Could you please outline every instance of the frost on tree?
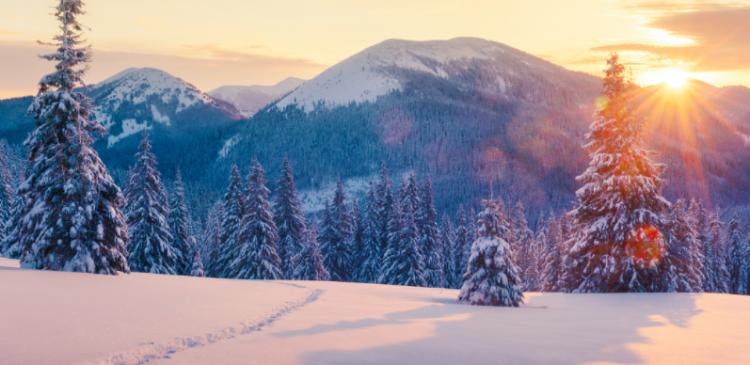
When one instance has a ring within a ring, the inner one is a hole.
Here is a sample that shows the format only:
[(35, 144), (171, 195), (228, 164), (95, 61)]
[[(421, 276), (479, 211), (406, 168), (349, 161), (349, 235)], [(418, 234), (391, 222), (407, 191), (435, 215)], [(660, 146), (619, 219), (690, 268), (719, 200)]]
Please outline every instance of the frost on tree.
[(220, 238), (218, 243), (211, 252), (210, 262), (208, 273), (210, 276), (226, 278), (231, 276), (229, 267), (233, 259), (239, 243), (240, 224), (245, 214), (245, 204), (242, 189), (242, 179), (239, 169), (236, 165), (232, 165), (228, 187), (222, 201)]
[(419, 196), (416, 203), (416, 218), (418, 233), (418, 245), (424, 259), (424, 264), (425, 276), (429, 287), (443, 287), (445, 284), (445, 279), (443, 259), (443, 249), (441, 246), (440, 233), (437, 224), (437, 214), (434, 204), (432, 185), (432, 181), (428, 178), (424, 183), (419, 190)]
[(417, 230), (415, 220), (415, 215), (410, 204), (407, 201), (404, 212), (400, 212), (400, 204), (396, 204), (396, 212), (392, 215), (391, 236), (389, 246), (384, 255), (383, 260), (383, 270), (381, 276), (380, 282), (388, 284), (409, 286), (424, 287), (428, 285), (424, 267), (424, 259), (418, 246), (417, 237)]
[(478, 237), (472, 245), (470, 256), (459, 296), (459, 301), (475, 305), (509, 306), (518, 307), (523, 301), (518, 270), (512, 259), (509, 245), (503, 238), (503, 218), (500, 212), (500, 208), (497, 201), (483, 200), (484, 210), (478, 215)]
[(729, 292), (735, 294), (741, 294), (745, 295), (749, 293), (750, 287), (750, 249), (747, 238), (742, 233), (736, 216), (728, 223), (727, 240), (728, 249), (727, 260), (727, 266), (729, 274)]
[(347, 281), (351, 279), (351, 272), (353, 269), (351, 263), (351, 251), (350, 244), (352, 232), (352, 227), (351, 216), (346, 203), (346, 198), (342, 183), (339, 179), (333, 199), (328, 205), (325, 211), (320, 234), (320, 242), (325, 264), (331, 276), (331, 280), (338, 281)]
[(174, 183), (169, 206), (169, 223), (173, 239), (172, 246), (176, 252), (178, 260), (176, 269), (178, 274), (185, 275), (189, 275), (192, 269), (191, 264), (194, 254), (193, 249), (189, 243), (191, 239), (190, 224), (190, 216), (187, 205), (183, 180), (180, 170), (178, 168)]
[(678, 199), (672, 206), (665, 218), (665, 238), (668, 244), (668, 250), (661, 262), (661, 268), (663, 284), (663, 290), (669, 292), (700, 292), (703, 288), (703, 273), (701, 269), (702, 265), (696, 265), (695, 259), (702, 249), (698, 241), (694, 225), (690, 219), (688, 207), (684, 200)]
[(191, 269), (189, 273), (190, 276), (199, 277), (204, 277), (205, 275), (204, 266), (202, 261), (202, 257), (200, 251), (195, 250), (192, 261), (191, 265)]
[(330, 280), (330, 276), (324, 264), (318, 240), (318, 230), (317, 225), (313, 224), (306, 229), (302, 250), (297, 253), (292, 259), (293, 269), (293, 279), (300, 280), (316, 280), (323, 281)]
[(379, 201), (376, 196), (375, 186), (371, 185), (367, 195), (366, 207), (362, 221), (362, 253), (361, 251), (362, 260), (360, 265), (356, 270), (358, 280), (362, 282), (368, 282), (372, 283), (377, 282), (381, 272), (382, 252), (380, 248), (379, 221)]
[(211, 266), (219, 252), (221, 240), (222, 228), (223, 203), (220, 201), (213, 204), (207, 213), (206, 219), (200, 239), (200, 244), (199, 249), (204, 266), (204, 271), (207, 276), (213, 276), (212, 266)]
[(615, 54), (609, 59), (603, 86), (604, 101), (597, 118), (590, 128), (585, 147), (589, 152), (591, 160), (587, 169), (576, 179), (584, 185), (576, 192), (578, 203), (572, 214), (575, 220), (575, 242), (567, 256), (566, 271), (567, 280), (575, 292), (636, 292), (659, 291), (659, 263), (667, 248), (660, 230), (662, 226), (661, 215), (670, 205), (659, 193), (664, 182), (660, 177), (665, 167), (652, 161), (649, 152), (642, 148), (640, 135), (641, 124), (629, 109), (629, 96), (630, 85), (624, 78), (625, 69)]
[(293, 257), (303, 250), (305, 237), (306, 224), (305, 219), (294, 180), (291, 165), (288, 158), (284, 157), (281, 176), (277, 184), (277, 189), (274, 207), (274, 215), (279, 237), (278, 252), (281, 259), (281, 267), (286, 276), (292, 276), (293, 268), (291, 261)]
[(229, 266), (228, 277), (242, 279), (265, 279), (270, 280), (283, 279), (284, 275), (281, 269), (281, 261), (276, 250), (278, 239), (278, 232), (274, 221), (269, 202), (269, 196), (270, 192), (266, 185), (265, 171), (257, 160), (253, 159), (248, 183), (246, 203), (246, 213), (241, 221), (237, 245), (233, 251), (233, 259)]
[(173, 239), (167, 219), (168, 211), (167, 203), (168, 197), (162, 183), (155, 156), (151, 151), (151, 146), (148, 133), (144, 132), (136, 158), (136, 162), (128, 186), (127, 220), (129, 227), (130, 236), (128, 261), (133, 271), (162, 274), (177, 274), (180, 257), (178, 251), (172, 246)]
[(13, 239), (19, 242), (22, 265), (26, 268), (111, 274), (130, 271), (126, 258), (127, 226), (119, 208), (125, 203), (120, 189), (116, 186), (96, 152), (91, 146), (95, 136), (106, 132), (102, 125), (93, 119), (91, 102), (86, 96), (76, 90), (83, 85), (82, 78), (90, 58), (89, 49), (82, 44), (82, 26), (77, 19), (83, 12), (83, 2), (79, 0), (60, 0), (54, 12), (60, 24), (61, 33), (54, 38), (55, 52), (42, 57), (46, 60), (56, 62), (55, 71), (40, 80), (38, 93), (29, 109), (36, 126), (25, 141), (29, 159), (28, 176), (18, 190), (23, 203), (19, 208), (18, 228)]
[(14, 190), (12, 186), (12, 178), (9, 164), (7, 156), (7, 147), (4, 140), (0, 140), (0, 255), (4, 253), (5, 249), (5, 245), (4, 242), (7, 232), (11, 230), (11, 223), (9, 222), (12, 216), (13, 209), (15, 198)]

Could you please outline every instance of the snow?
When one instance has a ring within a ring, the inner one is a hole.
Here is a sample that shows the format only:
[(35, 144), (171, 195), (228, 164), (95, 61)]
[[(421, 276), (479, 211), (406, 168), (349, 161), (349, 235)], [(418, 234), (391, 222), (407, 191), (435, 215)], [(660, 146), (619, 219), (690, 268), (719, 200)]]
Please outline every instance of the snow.
[(525, 293), (526, 301), (520, 308), (475, 307), (456, 303), (457, 291), (452, 290), (325, 282), (260, 281), (224, 280), (142, 274), (110, 276), (19, 270), (15, 261), (0, 259), (0, 324), (0, 362), (7, 365), (24, 364), (280, 364), (500, 364), (746, 364), (750, 356), (750, 297), (713, 294), (553, 294)]
[(235, 146), (240, 142), (241, 138), (239, 135), (234, 135), (225, 141), (220, 151), (219, 152), (219, 157), (221, 158), (225, 158), (232, 149)]
[[(316, 213), (324, 210), (328, 201), (333, 197), (337, 184), (335, 180), (324, 185), (318, 189), (309, 189), (303, 190), (299, 193), (303, 211), (306, 213)], [(360, 199), (365, 196), (371, 182), (373, 182), (379, 177), (376, 175), (371, 175), (367, 176), (349, 178), (342, 180), (344, 188), (348, 195), (355, 198)]]
[(120, 141), (130, 136), (150, 128), (150, 127), (146, 121), (139, 123), (134, 119), (126, 119), (122, 121), (122, 132), (117, 135), (108, 135), (108, 148), (110, 148)]
[(109, 86), (114, 86), (104, 98), (99, 101), (100, 107), (105, 107), (109, 110), (115, 110), (126, 101), (135, 104), (141, 104), (147, 102), (150, 97), (157, 96), (164, 104), (177, 103), (176, 113), (198, 104), (207, 104), (213, 101), (210, 96), (203, 93), (194, 86), (180, 79), (161, 70), (150, 68), (129, 68), (103, 81), (94, 87), (98, 89)]
[(155, 122), (163, 124), (167, 126), (171, 125), (171, 120), (169, 116), (161, 113), (156, 106), (152, 104), (150, 107), (153, 119)]
[[(513, 58), (515, 64), (521, 64), (525, 67), (534, 69), (544, 73), (553, 69), (557, 72), (558, 67), (502, 44), (476, 38), (457, 38), (445, 41), (421, 41), (389, 40), (371, 47), (328, 69), (313, 79), (303, 84), (276, 104), (280, 109), (290, 105), (296, 105), (309, 112), (318, 104), (328, 107), (344, 105), (351, 103), (372, 102), (379, 97), (403, 88), (402, 81), (394, 73), (397, 69), (423, 72), (446, 79), (450, 74), (448, 68), (458, 66), (466, 68), (472, 67), (463, 61), (478, 60), (492, 61), (500, 65), (510, 64), (508, 60)], [(496, 81), (498, 89), (504, 90), (509, 87), (500, 74)], [(504, 72), (512, 76), (515, 71), (504, 66)]]

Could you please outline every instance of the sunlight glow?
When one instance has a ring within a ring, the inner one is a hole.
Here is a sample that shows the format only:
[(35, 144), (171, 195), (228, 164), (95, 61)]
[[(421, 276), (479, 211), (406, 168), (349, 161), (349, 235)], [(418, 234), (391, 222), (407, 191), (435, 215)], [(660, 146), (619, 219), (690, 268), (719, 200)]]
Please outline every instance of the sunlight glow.
[(644, 73), (639, 79), (640, 83), (645, 86), (659, 84), (664, 84), (673, 89), (678, 90), (683, 88), (686, 86), (689, 79), (694, 78), (690, 73), (678, 68), (663, 68)]

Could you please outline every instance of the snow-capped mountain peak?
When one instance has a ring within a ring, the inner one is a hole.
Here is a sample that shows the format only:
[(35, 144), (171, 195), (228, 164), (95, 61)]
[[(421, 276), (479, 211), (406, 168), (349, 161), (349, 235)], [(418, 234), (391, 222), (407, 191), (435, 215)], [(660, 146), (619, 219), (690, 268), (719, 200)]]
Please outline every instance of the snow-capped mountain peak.
[(209, 92), (210, 95), (218, 99), (223, 100), (235, 106), (245, 117), (249, 117), (253, 115), (259, 110), (300, 86), (305, 81), (298, 78), (290, 77), (279, 82), (273, 85), (252, 85), (248, 86), (238, 85), (223, 86)]
[(519, 73), (532, 73), (539, 75), (559, 73), (565, 69), (523, 52), (499, 43), (477, 38), (456, 38), (448, 40), (427, 41), (387, 40), (364, 50), (328, 69), (313, 79), (305, 83), (281, 100), (276, 105), (281, 108), (294, 104), (308, 111), (320, 104), (329, 107), (361, 102), (371, 102), (384, 95), (403, 88), (405, 81), (403, 77), (404, 71), (420, 73), (447, 79), (456, 74), (465, 72), (479, 63), (492, 66), (492, 72), (497, 91), (502, 92), (508, 87), (507, 82)]

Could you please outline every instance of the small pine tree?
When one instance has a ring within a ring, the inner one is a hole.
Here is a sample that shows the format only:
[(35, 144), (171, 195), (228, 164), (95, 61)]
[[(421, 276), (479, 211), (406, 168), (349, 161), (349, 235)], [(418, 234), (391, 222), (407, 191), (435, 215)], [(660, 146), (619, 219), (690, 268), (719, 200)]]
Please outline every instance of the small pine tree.
[(448, 216), (444, 214), (442, 220), (440, 232), (440, 236), (443, 260), (443, 271), (445, 279), (444, 287), (449, 288), (458, 287), (454, 284), (458, 275), (455, 271), (457, 267), (455, 253), (456, 252), (455, 245), (455, 234), (452, 222)]
[(305, 231), (305, 241), (303, 245), (303, 249), (294, 256), (292, 260), (294, 270), (293, 274), (293, 278), (297, 280), (314, 280), (323, 281), (330, 280), (330, 275), (325, 267), (318, 240), (317, 234), (318, 230), (317, 225), (313, 224)]
[(217, 202), (209, 208), (206, 219), (200, 239), (201, 245), (200, 243), (199, 249), (204, 266), (204, 270), (206, 275), (214, 276), (214, 270), (212, 265), (220, 253), (221, 244), (222, 228), (223, 205), (221, 202)]
[(281, 264), (282, 270), (287, 277), (292, 276), (293, 270), (291, 259), (304, 249), (306, 224), (305, 219), (294, 180), (291, 164), (286, 156), (283, 162), (281, 176), (277, 184), (277, 190), (274, 208), (274, 216), (279, 236), (278, 252), (281, 259)]
[(384, 253), (388, 246), (390, 234), (389, 227), (396, 202), (392, 189), (392, 184), (389, 175), (389, 171), (384, 163), (381, 168), (379, 183), (375, 187), (375, 194), (374, 194), (376, 201), (375, 205), (377, 210), (377, 226), (380, 248), (380, 252)]
[(346, 197), (342, 183), (339, 179), (333, 199), (326, 209), (321, 229), (320, 242), (326, 268), (329, 272), (333, 281), (347, 281), (351, 279), (351, 259), (352, 255), (350, 245), (352, 233), (351, 217), (346, 202)]
[(39, 83), (39, 90), (29, 109), (36, 125), (25, 141), (29, 159), (28, 175), (18, 192), (22, 200), (18, 210), (20, 227), (11, 239), (18, 242), (22, 266), (27, 268), (109, 274), (130, 271), (127, 261), (127, 226), (120, 209), (124, 202), (123, 197), (92, 145), (95, 136), (105, 133), (106, 129), (93, 118), (93, 106), (89, 98), (79, 91), (90, 56), (89, 48), (82, 44), (82, 26), (77, 19), (83, 12), (83, 0), (60, 0), (54, 12), (60, 24), (60, 33), (54, 40), (56, 51), (41, 58), (56, 62), (54, 72), (43, 77)]
[(465, 264), (469, 261), (471, 247), (470, 234), (466, 220), (466, 216), (463, 207), (459, 207), (456, 216), (456, 224), (454, 246), (454, 252), (453, 256), (455, 265), (453, 271), (454, 275), (451, 281), (451, 288), (460, 288), (463, 282), (463, 274), (466, 268)]
[(379, 228), (379, 209), (378, 205), (379, 201), (375, 195), (375, 187), (371, 186), (368, 192), (367, 196), (365, 213), (362, 222), (362, 232), (363, 236), (362, 240), (361, 263), (357, 272), (357, 277), (359, 281), (372, 283), (377, 282), (381, 272), (382, 254), (380, 247)]
[(195, 250), (192, 261), (191, 265), (191, 269), (189, 275), (196, 277), (204, 277), (205, 273), (201, 254), (199, 250)]
[(560, 283), (563, 269), (562, 265), (564, 252), (562, 248), (563, 244), (563, 237), (562, 228), (559, 220), (552, 216), (546, 223), (546, 234), (544, 244), (543, 269), (541, 273), (541, 281), (540, 279), (541, 290), (545, 292), (556, 292), (562, 289)]
[(443, 249), (441, 245), (440, 234), (437, 224), (437, 214), (434, 204), (432, 185), (432, 181), (428, 178), (419, 190), (419, 198), (417, 201), (416, 219), (418, 232), (418, 238), (419, 248), (424, 259), (424, 268), (428, 286), (433, 287), (443, 287), (445, 284), (445, 275), (443, 269), (444, 265), (443, 260)]
[(136, 161), (128, 188), (127, 220), (129, 227), (130, 239), (128, 263), (133, 271), (163, 274), (177, 274), (180, 260), (179, 252), (172, 246), (173, 239), (167, 219), (168, 212), (166, 191), (163, 187), (155, 156), (151, 151), (151, 146), (148, 133), (144, 131), (139, 151), (136, 155)]
[(171, 230), (173, 240), (172, 245), (177, 256), (177, 273), (183, 275), (189, 275), (192, 269), (191, 264), (193, 258), (192, 250), (189, 243), (191, 239), (190, 220), (190, 216), (187, 205), (183, 180), (180, 170), (178, 168), (176, 175), (170, 200), (169, 223)]
[(687, 206), (684, 200), (678, 199), (671, 207), (665, 219), (665, 238), (669, 248), (666, 254), (662, 259), (660, 271), (664, 273), (663, 278), (662, 290), (668, 292), (685, 292), (702, 291), (702, 284), (697, 283), (694, 278), (699, 277), (701, 282), (703, 273), (697, 270), (692, 263), (692, 251), (696, 246), (696, 235), (688, 215)]
[(503, 224), (499, 204), (494, 201), (484, 201), (483, 204), (485, 208), (478, 217), (479, 231), (477, 240), (473, 243), (470, 256), (459, 296), (459, 301), (475, 305), (512, 306), (517, 307), (523, 302), (523, 296), (520, 287), (520, 280), (517, 267), (512, 260), (509, 244), (501, 237), (506, 233), (502, 231)]
[(382, 283), (398, 285), (424, 287), (428, 285), (424, 267), (424, 260), (417, 243), (417, 231), (414, 214), (411, 204), (406, 202), (406, 210), (402, 213), (400, 210), (400, 203), (396, 205), (396, 212), (393, 216), (394, 222), (397, 218), (399, 222), (390, 224), (392, 230), (391, 241), (384, 255), (383, 262), (383, 270), (380, 281)]
[(634, 292), (657, 291), (660, 280), (658, 269), (659, 261), (667, 249), (660, 231), (662, 214), (670, 205), (660, 194), (664, 166), (651, 161), (650, 153), (642, 148), (640, 135), (641, 123), (629, 109), (631, 85), (624, 78), (625, 69), (616, 54), (609, 59), (603, 86), (603, 93), (606, 98), (606, 104), (598, 113), (598, 118), (591, 126), (587, 136), (588, 142), (585, 146), (592, 158), (588, 167), (577, 179), (584, 185), (577, 192), (578, 204), (572, 213), (575, 218), (576, 227), (575, 242), (567, 256), (566, 276), (576, 292)]
[(15, 199), (12, 178), (7, 156), (7, 147), (4, 140), (0, 140), (0, 254), (2, 254), (4, 245), (2, 243), (6, 236), (6, 231), (10, 231), (11, 227), (10, 225), (11, 215)]
[(691, 239), (690, 256), (690, 263), (691, 271), (694, 275), (690, 279), (690, 284), (694, 291), (700, 292), (704, 290), (706, 280), (704, 263), (705, 261), (704, 255), (705, 229), (706, 220), (705, 211), (701, 204), (696, 199), (691, 199), (689, 206), (686, 213), (688, 222), (692, 230), (693, 239)]
[(355, 198), (352, 202), (351, 213), (352, 233), (349, 244), (351, 261), (350, 266), (351, 281), (367, 282), (358, 276), (360, 269), (366, 260), (366, 256), (363, 256), (366, 251), (364, 225), (363, 217), (360, 211), (359, 203)]
[(727, 265), (729, 273), (729, 293), (748, 295), (748, 291), (750, 284), (750, 271), (747, 269), (750, 268), (750, 250), (747, 239), (741, 232), (737, 216), (734, 216), (727, 226), (727, 242), (728, 246)]
[(273, 280), (285, 278), (281, 268), (281, 262), (276, 250), (278, 239), (277, 228), (275, 224), (268, 199), (270, 192), (266, 185), (265, 173), (259, 162), (253, 158), (248, 184), (246, 204), (246, 213), (241, 222), (237, 246), (233, 253), (234, 260), (230, 263), (228, 277), (242, 279), (268, 279)]
[(510, 234), (507, 239), (511, 247), (514, 262), (518, 265), (523, 285), (525, 290), (535, 290), (537, 278), (535, 272), (536, 258), (539, 253), (534, 251), (534, 235), (529, 227), (524, 206), (522, 202), (518, 201), (513, 212), (511, 220)]
[(221, 234), (219, 242), (211, 256), (208, 274), (212, 276), (224, 278), (232, 277), (230, 270), (230, 265), (239, 246), (239, 237), (241, 222), (246, 212), (244, 199), (242, 189), (242, 179), (239, 169), (236, 165), (232, 165), (227, 189), (223, 198), (223, 205), (221, 219)]
[(706, 272), (706, 282), (704, 286), (706, 292), (727, 293), (729, 290), (729, 273), (726, 264), (726, 259), (722, 236), (722, 231), (723, 223), (719, 218), (720, 214), (718, 212), (711, 214), (707, 217), (708, 221), (708, 231), (706, 235), (707, 240), (704, 244), (705, 256), (704, 269)]

